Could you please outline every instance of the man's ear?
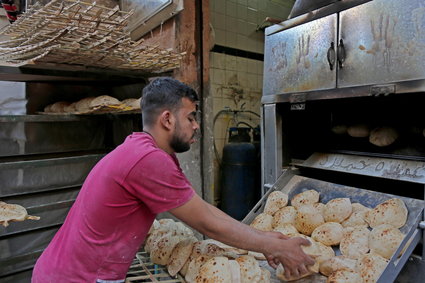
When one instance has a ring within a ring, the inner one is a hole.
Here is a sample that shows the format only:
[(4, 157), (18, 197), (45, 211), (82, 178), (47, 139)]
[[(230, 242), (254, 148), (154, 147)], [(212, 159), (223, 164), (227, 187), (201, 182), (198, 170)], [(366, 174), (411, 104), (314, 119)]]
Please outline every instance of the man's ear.
[(160, 122), (162, 126), (169, 130), (170, 130), (174, 127), (175, 119), (174, 115), (168, 110), (164, 110), (160, 115)]

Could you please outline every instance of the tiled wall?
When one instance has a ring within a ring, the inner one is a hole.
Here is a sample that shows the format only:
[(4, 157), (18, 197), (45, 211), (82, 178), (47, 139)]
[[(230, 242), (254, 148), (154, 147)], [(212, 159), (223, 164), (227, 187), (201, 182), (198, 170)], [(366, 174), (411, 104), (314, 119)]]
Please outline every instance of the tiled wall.
[(266, 17), (270, 17), (285, 20), (289, 14), (294, 2), (293, 0), (210, 0), (211, 20), (215, 36), (215, 44), (257, 53), (263, 53), (264, 45), (264, 31), (257, 31), (257, 27), (261, 26)]
[[(215, 159), (214, 170), (214, 194), (217, 205), (220, 200), (220, 172), (217, 160), (221, 160), (223, 147), (227, 143), (229, 127), (235, 126), (240, 122), (244, 122), (254, 127), (260, 125), (260, 119), (263, 73), (263, 61), (220, 53), (210, 52), (210, 92), (213, 98), (213, 114), (215, 118), (214, 129), (214, 141), (218, 158)], [(294, 0), (210, 0), (211, 22), (214, 33), (213, 44), (259, 54), (264, 54), (264, 30), (256, 30), (263, 22), (266, 17), (271, 17), (285, 20), (293, 6)], [(244, 111), (235, 115), (231, 113), (222, 113), (225, 109)]]
[[(255, 128), (260, 122), (260, 118), (256, 115), (247, 111), (253, 112), (259, 115), (261, 104), (261, 97), (263, 70), (263, 63), (262, 61), (218, 53), (211, 53), (210, 60), (211, 67), (210, 72), (210, 83), (213, 100), (213, 110), (216, 121), (214, 127), (214, 135), (217, 148), (221, 158), (222, 149), (228, 137), (228, 127), (236, 126), (238, 122), (245, 122)], [(243, 110), (237, 114), (219, 112), (226, 109), (233, 110)]]

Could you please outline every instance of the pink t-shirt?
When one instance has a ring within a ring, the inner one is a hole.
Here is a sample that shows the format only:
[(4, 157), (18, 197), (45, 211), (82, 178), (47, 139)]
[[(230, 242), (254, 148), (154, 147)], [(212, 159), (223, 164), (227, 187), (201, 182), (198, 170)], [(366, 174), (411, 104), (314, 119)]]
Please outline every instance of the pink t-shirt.
[(170, 155), (157, 147), (152, 137), (145, 133), (132, 133), (123, 143), (97, 163), (88, 176), (79, 194), (64, 223), (41, 256), (34, 267), (32, 282), (36, 283), (61, 282), (94, 282), (98, 279), (107, 280), (123, 280), (137, 251), (144, 240), (157, 214), (178, 207), (190, 200), (194, 194), (194, 190), (182, 171), (175, 155)]

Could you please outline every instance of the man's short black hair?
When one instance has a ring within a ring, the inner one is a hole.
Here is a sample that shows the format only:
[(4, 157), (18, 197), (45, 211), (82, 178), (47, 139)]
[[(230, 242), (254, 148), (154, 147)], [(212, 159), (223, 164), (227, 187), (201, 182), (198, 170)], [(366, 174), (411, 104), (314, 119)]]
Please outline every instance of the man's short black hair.
[(161, 77), (155, 79), (145, 86), (142, 92), (141, 107), (142, 111), (143, 125), (152, 126), (158, 114), (162, 111), (167, 109), (173, 112), (177, 111), (181, 106), (182, 102), (182, 98), (187, 97), (191, 102), (196, 102), (199, 100), (196, 92), (192, 88), (181, 82), (170, 77)]

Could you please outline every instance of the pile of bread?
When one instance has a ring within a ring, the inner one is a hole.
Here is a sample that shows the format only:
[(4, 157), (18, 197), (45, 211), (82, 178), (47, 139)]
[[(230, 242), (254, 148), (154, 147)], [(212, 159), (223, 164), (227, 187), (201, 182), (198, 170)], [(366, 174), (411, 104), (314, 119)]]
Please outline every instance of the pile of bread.
[(381, 147), (385, 147), (390, 145), (394, 143), (399, 137), (399, 132), (393, 127), (386, 126), (376, 127), (371, 129), (368, 125), (364, 124), (355, 124), (350, 126), (342, 125), (337, 125), (331, 128), (333, 133), (340, 135), (347, 134), (352, 137), (357, 138), (368, 138), (370, 143), (376, 146)]
[[(399, 230), (407, 221), (408, 211), (403, 201), (397, 198), (389, 199), (372, 208), (366, 207), (359, 203), (351, 203), (350, 198), (336, 198), (324, 203), (319, 202), (320, 194), (314, 190), (307, 190), (294, 196), (288, 205), (288, 195), (280, 191), (274, 191), (269, 194), (263, 212), (257, 215), (250, 225), (264, 231), (278, 231), (289, 237), (302, 237), (307, 239), (311, 242), (311, 246), (303, 246), (304, 252), (315, 259), (315, 265), (310, 266), (310, 275), (318, 272), (328, 277), (326, 282), (361, 282), (365, 283), (376, 282), (386, 267), (389, 260), (399, 247), (405, 235)], [(276, 276), (280, 279), (286, 281), (296, 280), (300, 278), (286, 278), (281, 264), (276, 271)]]
[(0, 201), (0, 225), (2, 225), (6, 228), (9, 224), (9, 222), (21, 221), (28, 220), (39, 220), (40, 218), (41, 217), (28, 215), (27, 211), (23, 206), (16, 204), (10, 204)]
[(158, 221), (155, 220), (149, 232), (144, 245), (145, 251), (150, 254), (150, 258), (153, 263), (166, 266), (168, 273), (172, 276), (176, 276), (178, 272), (184, 277), (186, 282), (191, 283), (197, 282), (208, 283), (223, 283), (227, 282), (238, 283), (265, 283), (270, 282), (271, 273), (268, 270), (260, 267), (258, 262), (254, 257), (247, 255), (247, 251), (234, 248), (214, 240), (198, 240), (190, 229), (180, 222), (176, 222), (171, 219), (162, 219)]
[(85, 114), (102, 112), (127, 111), (131, 111), (141, 109), (140, 105), (141, 99), (132, 98), (126, 99), (121, 101), (113, 97), (106, 95), (102, 95), (95, 97), (87, 97), (75, 102), (60, 101), (46, 106), (43, 113), (52, 114)]

